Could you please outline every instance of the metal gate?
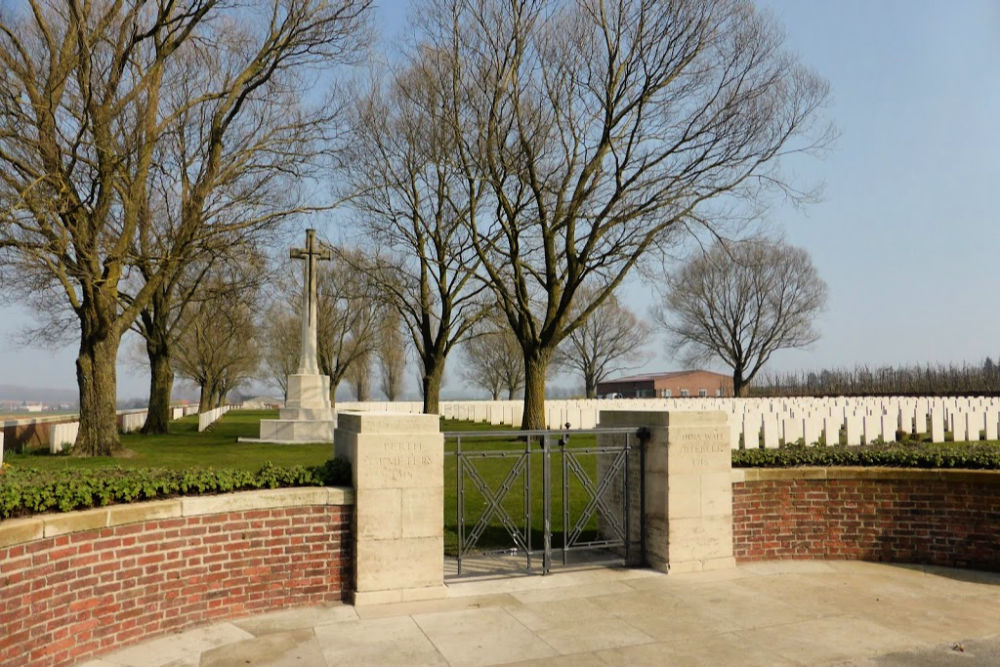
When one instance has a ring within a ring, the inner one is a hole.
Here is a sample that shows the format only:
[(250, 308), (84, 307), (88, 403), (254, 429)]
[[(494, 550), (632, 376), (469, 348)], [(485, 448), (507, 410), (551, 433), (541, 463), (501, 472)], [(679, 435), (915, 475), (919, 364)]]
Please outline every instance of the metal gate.
[[(632, 527), (642, 524), (630, 515), (641, 507), (633, 507), (633, 485), (642, 485), (645, 431), (632, 428), (615, 429), (459, 432), (445, 432), (446, 456), (454, 459), (455, 506), (454, 513), (457, 546), (453, 548), (458, 575), (463, 575), (463, 561), (473, 555), (524, 559), (524, 568), (531, 572), (540, 555), (542, 575), (551, 571), (553, 549), (561, 550), (562, 564), (567, 565), (573, 552), (631, 565), (636, 548), (641, 559), (644, 549), (642, 531)], [(555, 493), (559, 507), (553, 520), (553, 457), (559, 472)], [(637, 496), (640, 504), (644, 495), (640, 487)]]

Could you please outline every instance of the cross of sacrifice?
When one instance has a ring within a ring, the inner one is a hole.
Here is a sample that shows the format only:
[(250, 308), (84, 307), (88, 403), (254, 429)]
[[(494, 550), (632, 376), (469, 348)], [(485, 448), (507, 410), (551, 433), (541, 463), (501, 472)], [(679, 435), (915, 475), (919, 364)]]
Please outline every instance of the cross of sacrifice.
[(317, 354), (317, 296), (316, 261), (332, 261), (332, 249), (322, 247), (316, 240), (314, 229), (307, 229), (305, 249), (294, 248), (290, 249), (290, 259), (305, 259), (302, 325), (302, 338), (300, 360), (298, 374), (319, 374)]

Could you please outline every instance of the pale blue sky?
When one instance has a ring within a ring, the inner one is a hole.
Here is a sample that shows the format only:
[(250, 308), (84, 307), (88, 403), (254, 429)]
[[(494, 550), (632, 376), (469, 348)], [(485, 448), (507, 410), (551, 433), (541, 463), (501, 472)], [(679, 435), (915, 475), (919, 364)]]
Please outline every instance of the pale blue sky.
[[(770, 222), (794, 244), (807, 248), (830, 290), (829, 306), (818, 322), (823, 337), (810, 350), (783, 352), (774, 359), (769, 370), (819, 369), (823, 367), (934, 362), (980, 362), (985, 356), (1000, 357), (1000, 276), (998, 216), (1000, 181), (1000, 3), (990, 0), (937, 1), (759, 0), (785, 26), (788, 47), (831, 83), (833, 102), (827, 111), (841, 135), (825, 159), (802, 158), (789, 165), (804, 183), (825, 183), (824, 199), (803, 209), (784, 207), (771, 211)], [(27, 314), (14, 307), (0, 310), (0, 384), (74, 388), (74, 348), (56, 351), (12, 347), (8, 335), (24, 324)], [(391, 38), (399, 35), (407, 2), (384, 2), (378, 9), (379, 22)], [(147, 380), (132, 367), (120, 370), (120, 398), (145, 395)], [(651, 299), (646, 287), (634, 287), (626, 299), (642, 312)], [(660, 353), (646, 368), (665, 371), (677, 365)]]

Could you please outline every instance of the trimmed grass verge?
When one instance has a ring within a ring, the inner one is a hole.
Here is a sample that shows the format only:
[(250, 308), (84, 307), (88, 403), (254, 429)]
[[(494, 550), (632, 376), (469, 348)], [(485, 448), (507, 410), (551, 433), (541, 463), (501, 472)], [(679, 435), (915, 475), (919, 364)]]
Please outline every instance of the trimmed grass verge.
[(831, 447), (791, 445), (775, 449), (754, 449), (734, 450), (732, 455), (733, 467), (855, 466), (958, 469), (1000, 469), (1000, 442), (967, 442), (963, 443), (943, 443), (911, 445), (896, 443), (856, 446), (835, 446)]

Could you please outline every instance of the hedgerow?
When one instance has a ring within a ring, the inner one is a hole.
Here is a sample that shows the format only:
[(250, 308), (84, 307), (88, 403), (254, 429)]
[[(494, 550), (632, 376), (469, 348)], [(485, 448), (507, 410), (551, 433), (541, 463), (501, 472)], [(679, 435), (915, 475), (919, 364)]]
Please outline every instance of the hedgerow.
[(993, 443), (929, 444), (909, 445), (893, 443), (882, 445), (850, 446), (833, 446), (829, 447), (792, 445), (774, 449), (753, 449), (733, 450), (732, 463), (734, 467), (850, 466), (874, 466), (920, 468), (969, 469), (1000, 469), (1000, 445)]
[(65, 512), (109, 505), (167, 498), (184, 495), (214, 494), (268, 488), (350, 485), (350, 464), (344, 459), (331, 459), (321, 466), (280, 467), (267, 463), (256, 471), (229, 469), (191, 469), (187, 470), (106, 468), (102, 469), (44, 471), (5, 465), (0, 478), (0, 519), (50, 512)]

